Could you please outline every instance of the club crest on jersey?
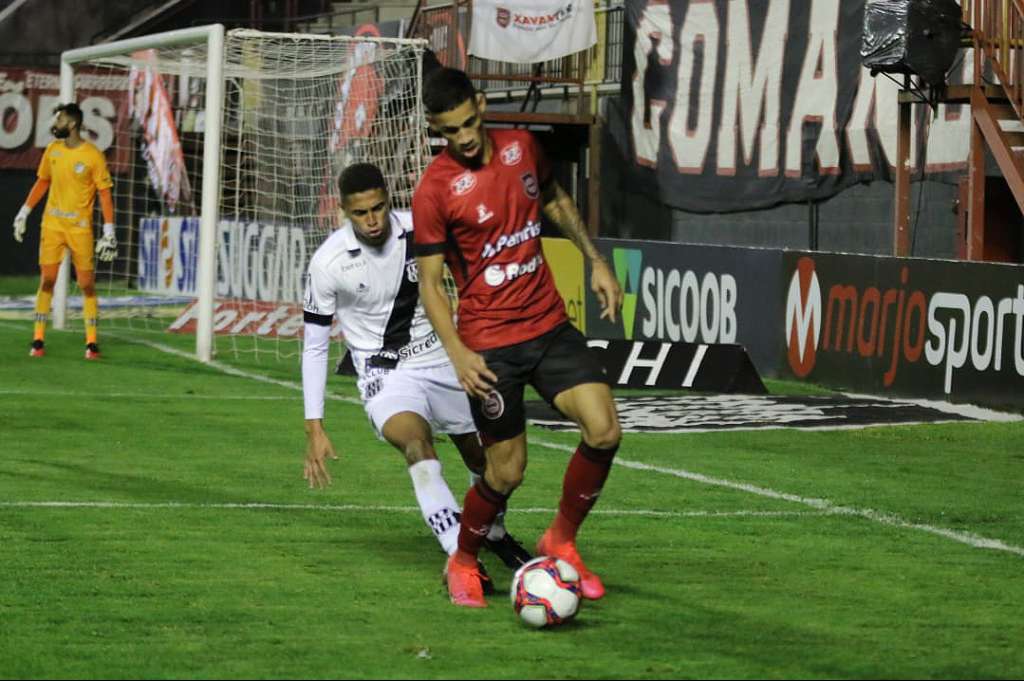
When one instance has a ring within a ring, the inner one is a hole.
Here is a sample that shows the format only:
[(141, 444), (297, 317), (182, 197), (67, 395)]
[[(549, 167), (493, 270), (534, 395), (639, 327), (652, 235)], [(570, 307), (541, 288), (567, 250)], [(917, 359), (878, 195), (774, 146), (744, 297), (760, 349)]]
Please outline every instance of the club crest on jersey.
[(523, 185), (524, 191), (528, 198), (533, 199), (537, 199), (539, 196), (539, 186), (536, 176), (531, 172), (527, 172), (521, 175), (521, 180)]
[(505, 406), (503, 398), (501, 394), (493, 389), (488, 395), (481, 405), (482, 412), (487, 419), (492, 420), (496, 420), (503, 415)]
[(407, 280), (413, 283), (418, 283), (418, 269), (417, 264), (415, 260), (410, 260), (405, 263), (406, 275)]
[(518, 141), (515, 141), (501, 149), (500, 158), (503, 164), (507, 166), (515, 166), (521, 161), (523, 156), (522, 149)]
[(77, 174), (82, 174), (86, 169), (86, 165), (82, 162), (77, 162), (74, 166), (74, 172)]
[(478, 224), (481, 224), (493, 217), (494, 213), (487, 208), (485, 204), (481, 203), (477, 206), (478, 216)]
[(471, 172), (467, 171), (453, 180), (451, 184), (451, 191), (457, 196), (461, 196), (466, 194), (472, 190), (476, 184), (476, 178)]

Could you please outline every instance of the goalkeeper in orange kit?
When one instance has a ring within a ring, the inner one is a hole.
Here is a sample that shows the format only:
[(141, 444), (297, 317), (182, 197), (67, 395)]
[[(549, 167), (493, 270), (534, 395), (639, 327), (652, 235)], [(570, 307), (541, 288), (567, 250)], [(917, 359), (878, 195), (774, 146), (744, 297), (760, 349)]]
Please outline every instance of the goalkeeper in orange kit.
[(83, 313), (86, 332), (85, 359), (99, 359), (100, 353), (97, 343), (98, 300), (96, 295), (92, 222), (95, 196), (99, 193), (104, 222), (102, 236), (95, 244), (95, 255), (100, 261), (109, 262), (116, 256), (117, 246), (115, 235), (113, 202), (111, 194), (112, 181), (103, 153), (81, 136), (83, 113), (76, 103), (57, 106), (51, 132), (56, 139), (47, 146), (39, 166), (36, 182), (14, 221), (14, 237), (19, 242), (23, 240), (28, 216), (44, 194), (49, 193), (42, 222), (39, 256), (41, 280), (36, 300), (34, 332), (30, 355), (38, 358), (44, 356), (44, 335), (59, 267), (66, 249), (70, 249), (78, 283), (84, 295)]

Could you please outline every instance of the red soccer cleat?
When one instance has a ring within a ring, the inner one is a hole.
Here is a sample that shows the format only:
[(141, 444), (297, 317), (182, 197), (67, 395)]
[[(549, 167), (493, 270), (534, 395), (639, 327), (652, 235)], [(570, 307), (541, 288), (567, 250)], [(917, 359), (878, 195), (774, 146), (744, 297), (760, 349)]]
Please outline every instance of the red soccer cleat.
[(45, 355), (44, 342), (37, 339), (32, 342), (30, 350), (30, 357), (42, 357)]
[(570, 564), (576, 569), (580, 576), (581, 589), (583, 597), (590, 600), (596, 600), (602, 598), (605, 594), (605, 588), (600, 578), (595, 574), (587, 569), (576, 549), (574, 542), (564, 542), (557, 545), (551, 538), (551, 531), (549, 528), (537, 543), (537, 556), (548, 556), (562, 559)]
[(96, 343), (90, 343), (86, 345), (85, 355), (85, 359), (90, 360), (96, 360), (100, 359), (101, 355), (100, 351)]
[(477, 566), (467, 566), (457, 561), (453, 555), (448, 560), (445, 570), (445, 577), (451, 602), (456, 605), (464, 607), (482, 608), (487, 606), (483, 593), (483, 588), (481, 575)]

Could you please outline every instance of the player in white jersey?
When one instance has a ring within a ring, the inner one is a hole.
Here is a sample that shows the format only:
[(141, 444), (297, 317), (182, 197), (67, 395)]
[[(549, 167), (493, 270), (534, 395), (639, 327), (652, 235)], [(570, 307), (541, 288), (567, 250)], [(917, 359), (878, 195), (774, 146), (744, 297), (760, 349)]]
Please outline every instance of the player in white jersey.
[[(323, 425), (330, 327), (336, 315), (358, 376), (358, 387), (368, 416), (377, 434), (404, 454), (422, 516), (449, 556), (457, 549), (459, 506), (444, 480), (433, 444), (433, 429), (449, 435), (474, 477), (482, 474), (486, 461), (466, 397), (444, 349), (419, 302), (417, 270), (413, 249), (411, 212), (391, 211), (386, 184), (378, 167), (362, 162), (346, 168), (338, 182), (347, 223), (333, 232), (315, 252), (309, 264), (304, 303), (304, 347), (302, 366), (307, 442), (304, 476), (311, 487), (323, 487), (331, 482), (325, 459), (338, 457)], [(496, 523), (485, 544), (512, 568), (532, 558), (506, 531), (502, 523)]]

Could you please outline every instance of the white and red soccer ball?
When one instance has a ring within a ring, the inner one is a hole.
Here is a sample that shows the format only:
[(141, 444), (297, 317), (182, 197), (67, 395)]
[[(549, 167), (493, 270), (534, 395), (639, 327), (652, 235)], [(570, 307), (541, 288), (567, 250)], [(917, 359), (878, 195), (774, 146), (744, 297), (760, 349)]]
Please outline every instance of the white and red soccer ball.
[(513, 577), (510, 596), (515, 612), (524, 624), (536, 628), (560, 625), (572, 619), (577, 613), (581, 598), (580, 576), (575, 568), (564, 560), (543, 556), (535, 558), (521, 566)]

